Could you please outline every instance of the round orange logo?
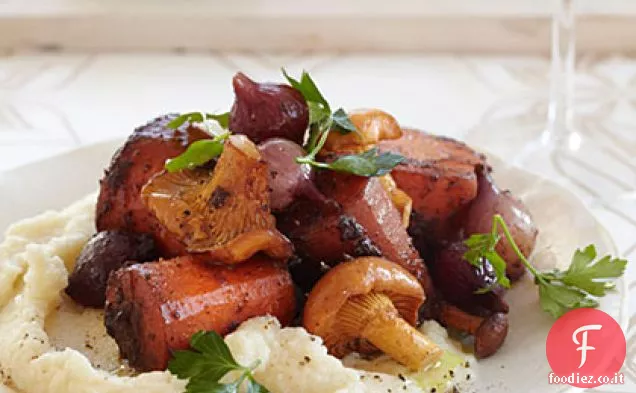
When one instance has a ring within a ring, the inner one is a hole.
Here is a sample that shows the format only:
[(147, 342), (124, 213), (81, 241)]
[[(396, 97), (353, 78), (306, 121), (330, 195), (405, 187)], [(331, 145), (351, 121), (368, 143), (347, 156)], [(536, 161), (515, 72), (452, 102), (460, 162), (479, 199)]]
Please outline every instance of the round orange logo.
[(614, 382), (626, 358), (626, 342), (624, 334), (618, 323), (605, 312), (594, 309), (585, 308), (570, 311), (555, 322), (549, 333), (546, 344), (546, 355), (553, 372), (550, 376), (550, 383), (566, 383), (574, 387), (589, 388), (595, 387)]

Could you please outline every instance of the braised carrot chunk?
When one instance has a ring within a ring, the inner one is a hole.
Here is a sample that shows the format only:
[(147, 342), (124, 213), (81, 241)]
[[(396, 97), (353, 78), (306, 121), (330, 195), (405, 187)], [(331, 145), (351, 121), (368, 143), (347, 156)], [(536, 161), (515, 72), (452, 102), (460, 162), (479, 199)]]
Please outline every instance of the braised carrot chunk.
[(188, 348), (190, 336), (199, 331), (214, 331), (222, 335), (232, 332), (240, 323), (250, 318), (268, 314), (277, 317), (283, 325), (288, 324), (296, 313), (295, 294), (290, 275), (284, 267), (264, 258), (253, 259), (235, 267), (211, 266), (187, 256), (150, 264), (136, 265), (116, 271), (110, 277), (106, 297), (106, 325), (108, 332), (117, 341), (122, 357), (128, 360), (130, 365), (141, 371), (164, 370), (167, 366), (171, 351)]
[(300, 204), (290, 211), (280, 222), (281, 229), (293, 240), (297, 251), (309, 269), (311, 263), (325, 262), (330, 265), (335, 265), (348, 258), (364, 256), (381, 256), (400, 265), (418, 278), (429, 294), (431, 287), (426, 268), (418, 252), (414, 249), (410, 238), (402, 224), (402, 217), (378, 178), (369, 178), (338, 173), (331, 171), (320, 172), (317, 181), (318, 186), (331, 203), (317, 208), (314, 203), (305, 205)]
[(381, 141), (379, 147), (381, 151), (389, 151), (400, 154), (406, 157), (405, 161), (394, 168), (391, 174), (398, 187), (413, 199), (413, 210), (426, 220), (444, 220), (475, 198), (477, 194), (477, 179), (475, 170), (476, 166), (485, 164), (485, 158), (461, 142), (445, 137), (437, 136), (414, 130), (403, 129), (403, 136), (398, 139)]
[(185, 249), (181, 242), (163, 226), (143, 203), (140, 191), (148, 180), (164, 169), (165, 161), (184, 152), (190, 143), (210, 137), (203, 130), (189, 125), (183, 125), (177, 129), (172, 129), (167, 125), (178, 116), (166, 115), (155, 119), (147, 124), (136, 129), (121, 148), (115, 153), (109, 166), (100, 182), (100, 191), (96, 208), (96, 226), (98, 231), (111, 230), (123, 230), (131, 232), (152, 234), (163, 255), (170, 256), (182, 255)]

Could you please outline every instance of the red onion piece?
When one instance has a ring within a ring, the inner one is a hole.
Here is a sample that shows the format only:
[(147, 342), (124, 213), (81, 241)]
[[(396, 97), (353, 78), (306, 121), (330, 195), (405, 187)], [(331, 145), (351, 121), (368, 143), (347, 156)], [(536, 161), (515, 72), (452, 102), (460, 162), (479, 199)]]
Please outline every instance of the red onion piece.
[(235, 94), (235, 100), (231, 111), (229, 128), (232, 132), (246, 135), (255, 143), (259, 143), (274, 137), (281, 137), (302, 144), (309, 121), (309, 114), (306, 102), (301, 93), (287, 85), (268, 83), (257, 83), (241, 73), (237, 73), (232, 80)]
[[(492, 229), (492, 221), (495, 214), (501, 215), (510, 230), (512, 237), (522, 253), (527, 257), (531, 254), (535, 246), (538, 230), (526, 206), (509, 192), (499, 189), (486, 169), (482, 168), (478, 173), (478, 194), (471, 204), (465, 217), (463, 228), (466, 236), (477, 233), (490, 233)], [(496, 249), (497, 251), (507, 263), (507, 274), (512, 281), (520, 278), (526, 270), (510, 244), (500, 231), (502, 237)]]
[(314, 200), (324, 200), (325, 198), (317, 189), (313, 182), (313, 170), (307, 165), (299, 165), (294, 158), (305, 155), (305, 151), (297, 144), (291, 141), (280, 138), (272, 138), (261, 144), (258, 147), (262, 157), (269, 165), (271, 195), (270, 206), (273, 211), (277, 212), (283, 210), (287, 207), (298, 197), (302, 196)]

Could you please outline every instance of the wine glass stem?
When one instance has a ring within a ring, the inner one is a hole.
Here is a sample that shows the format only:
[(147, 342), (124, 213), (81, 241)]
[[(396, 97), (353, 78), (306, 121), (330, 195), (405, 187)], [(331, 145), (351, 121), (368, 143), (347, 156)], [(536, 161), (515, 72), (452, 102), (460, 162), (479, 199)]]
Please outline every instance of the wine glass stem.
[(575, 47), (576, 43), (575, 20), (574, 0), (559, 0), (558, 10), (554, 13), (552, 24), (551, 69), (551, 85), (547, 132), (545, 136), (546, 142), (550, 141), (559, 143), (568, 137), (568, 132), (571, 128), (572, 114), (573, 82), (576, 51)]

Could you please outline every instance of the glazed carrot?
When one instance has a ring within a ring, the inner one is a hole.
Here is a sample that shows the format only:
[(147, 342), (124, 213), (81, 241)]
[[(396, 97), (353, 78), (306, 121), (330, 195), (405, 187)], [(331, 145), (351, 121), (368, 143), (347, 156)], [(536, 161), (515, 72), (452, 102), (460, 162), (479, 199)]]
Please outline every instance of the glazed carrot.
[(322, 171), (316, 180), (321, 192), (337, 204), (328, 205), (316, 212), (315, 203), (308, 204), (313, 206), (301, 205), (281, 220), (280, 225), (285, 233), (292, 239), (298, 252), (306, 263), (323, 261), (331, 265), (338, 264), (348, 257), (371, 256), (381, 256), (402, 266), (419, 279), (429, 295), (432, 291), (426, 268), (419, 254), (412, 245), (411, 240), (402, 224), (401, 214), (393, 204), (390, 196), (384, 189), (378, 178), (367, 178), (330, 171)]
[(485, 165), (485, 158), (471, 149), (463, 143), (447, 137), (436, 136), (418, 131), (405, 129), (402, 138), (380, 142), (379, 147), (380, 151), (392, 151), (403, 155), (408, 159), (395, 168), (391, 174), (398, 187), (409, 195), (413, 201), (413, 210), (420, 214), (425, 220), (444, 219), (448, 217), (475, 198), (477, 194), (477, 179), (475, 171), (476, 165)]
[(194, 141), (210, 137), (204, 131), (192, 126), (183, 126), (176, 130), (171, 129), (166, 126), (177, 115), (167, 115), (158, 118), (141, 127), (137, 128), (122, 147), (116, 152), (100, 183), (100, 190), (96, 211), (96, 226), (98, 231), (111, 230), (124, 230), (135, 232), (152, 234), (164, 256), (176, 256), (185, 254), (185, 246), (159, 222), (151, 211), (143, 204), (140, 193), (142, 188), (149, 179), (164, 169), (165, 161), (184, 152), (189, 144)]
[(117, 271), (111, 275), (107, 291), (106, 324), (109, 334), (115, 338), (122, 354), (134, 368), (144, 371), (166, 369), (171, 351), (188, 348), (189, 339), (195, 332), (212, 330), (222, 335), (231, 332), (242, 322), (252, 317), (269, 314), (278, 318), (283, 325), (288, 324), (296, 313), (294, 288), (289, 274), (285, 268), (266, 258), (253, 259), (235, 267), (219, 266), (210, 266), (189, 256), (152, 263), (136, 265)]

